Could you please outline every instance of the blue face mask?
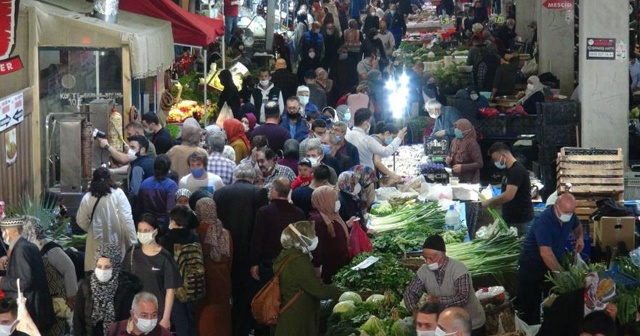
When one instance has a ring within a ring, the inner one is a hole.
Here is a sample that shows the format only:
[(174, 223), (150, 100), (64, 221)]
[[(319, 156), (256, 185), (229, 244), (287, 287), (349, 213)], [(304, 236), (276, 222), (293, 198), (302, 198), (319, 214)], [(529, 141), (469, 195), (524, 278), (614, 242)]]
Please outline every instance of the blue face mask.
[(194, 177), (199, 179), (200, 178), (204, 175), (205, 171), (205, 169), (203, 168), (200, 168), (196, 169), (191, 169), (191, 172)]
[(348, 53), (340, 53), (339, 58), (341, 60), (346, 60), (348, 57)]
[(506, 163), (500, 162), (502, 161), (496, 161), (498, 162), (494, 162), (495, 166), (499, 169), (506, 169)]
[(342, 137), (340, 136), (335, 136), (336, 142), (340, 142), (342, 139)]
[(394, 10), (390, 10), (391, 15), (395, 15), (396, 11)]
[(352, 113), (348, 112), (344, 114), (344, 121), (349, 121), (351, 118), (351, 114)]
[(386, 145), (390, 145), (393, 141), (394, 139), (390, 137), (385, 139), (385, 143)]
[(328, 155), (331, 149), (330, 145), (326, 144), (323, 144), (323, 151), (325, 155)]
[(455, 128), (457, 129), (454, 129), (454, 133), (456, 138), (460, 139), (464, 138), (464, 136), (463, 132), (459, 129)]

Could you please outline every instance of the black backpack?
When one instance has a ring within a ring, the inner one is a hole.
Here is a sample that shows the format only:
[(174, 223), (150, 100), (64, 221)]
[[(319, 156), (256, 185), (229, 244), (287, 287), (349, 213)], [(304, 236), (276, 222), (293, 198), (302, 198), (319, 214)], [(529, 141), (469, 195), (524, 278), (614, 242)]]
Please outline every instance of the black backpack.
[(634, 214), (628, 209), (621, 204), (617, 202), (611, 198), (604, 198), (606, 199), (601, 199), (596, 202), (597, 209), (592, 214), (589, 219), (596, 221), (600, 220), (600, 218), (605, 216), (610, 217), (618, 217), (633, 216)]

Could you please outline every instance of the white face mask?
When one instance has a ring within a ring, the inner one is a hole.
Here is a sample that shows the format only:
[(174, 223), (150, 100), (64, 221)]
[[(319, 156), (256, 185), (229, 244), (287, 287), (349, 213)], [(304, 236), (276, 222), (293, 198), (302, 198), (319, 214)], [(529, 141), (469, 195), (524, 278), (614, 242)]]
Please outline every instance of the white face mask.
[(10, 325), (0, 325), (0, 336), (9, 336), (12, 334), (17, 323), (17, 321), (14, 321), (14, 323)]
[(341, 207), (341, 205), (340, 200), (336, 200), (335, 205), (335, 212), (338, 213)]
[(309, 100), (309, 96), (299, 96), (300, 103), (304, 105), (308, 104)]
[(311, 252), (315, 250), (317, 247), (319, 242), (319, 238), (316, 236), (311, 240), (311, 244), (308, 246), (308, 250)]
[(470, 96), (471, 100), (475, 100), (474, 101), (478, 99), (480, 97), (476, 94), (471, 94)]
[(136, 159), (136, 154), (135, 150), (131, 149), (129, 149), (127, 154), (130, 160), (132, 161)]
[(353, 195), (357, 195), (361, 192), (362, 188), (360, 184), (359, 183), (354, 186), (353, 194), (352, 192)]
[(155, 319), (144, 319), (137, 317), (136, 327), (142, 332), (145, 334), (147, 334), (153, 330), (156, 327), (157, 323), (157, 318)]
[(317, 167), (319, 165), (319, 161), (318, 159), (313, 157), (309, 157), (308, 159), (310, 162), (313, 168)]
[(244, 124), (243, 122), (244, 131), (245, 133), (249, 131), (250, 129), (249, 125), (248, 124)]
[(315, 52), (309, 52), (308, 55), (310, 58), (315, 58), (315, 54), (316, 56)]
[(433, 119), (437, 119), (438, 117), (438, 115), (430, 113), (429, 112), (429, 116)]
[(107, 282), (112, 279), (113, 274), (113, 270), (111, 269), (102, 269), (96, 268), (94, 272), (98, 281), (103, 282)]
[(351, 117), (351, 113), (349, 112), (348, 112), (344, 114), (344, 121), (350, 121)]
[(270, 81), (268, 80), (260, 80), (259, 82), (261, 86), (266, 87), (269, 85)]
[(435, 331), (424, 331), (416, 330), (416, 332), (417, 336), (436, 336)]
[(527, 90), (532, 91), (534, 90), (535, 86), (532, 84), (528, 84), (527, 86)]
[(558, 218), (564, 223), (566, 223), (570, 221), (573, 215), (574, 214), (563, 214)]
[(428, 264), (428, 266), (429, 270), (434, 271), (438, 270), (439, 266), (440, 266), (439, 263), (435, 262), (434, 263)]
[(456, 334), (456, 332), (449, 333), (445, 333), (440, 327), (437, 327), (434, 333), (435, 336), (451, 336)]
[(2, 231), (2, 239), (3, 241), (6, 245), (10, 245), (10, 243), (7, 231)]
[(137, 237), (141, 244), (145, 245), (150, 243), (153, 242), (154, 238), (154, 233), (158, 231), (156, 230), (152, 231), (154, 232), (147, 232), (145, 233), (141, 232), (137, 232)]

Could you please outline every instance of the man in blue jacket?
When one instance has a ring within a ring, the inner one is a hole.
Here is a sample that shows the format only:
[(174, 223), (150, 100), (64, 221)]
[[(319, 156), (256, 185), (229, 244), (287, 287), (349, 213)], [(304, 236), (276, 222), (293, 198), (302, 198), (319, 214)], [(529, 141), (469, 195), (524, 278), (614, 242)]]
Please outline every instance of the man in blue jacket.
[(424, 105), (431, 118), (435, 119), (435, 124), (432, 132), (426, 141), (439, 140), (437, 141), (447, 140), (449, 145), (450, 145), (455, 136), (454, 131), (454, 123), (460, 119), (460, 114), (454, 107), (448, 106), (442, 106), (441, 103), (434, 99), (431, 99)]
[(286, 106), (286, 116), (284, 113), (281, 119), (280, 125), (287, 129), (290, 133), (291, 138), (296, 140), (300, 142), (308, 137), (309, 129), (307, 121), (302, 117), (301, 106), (299, 98), (294, 96), (287, 99)]

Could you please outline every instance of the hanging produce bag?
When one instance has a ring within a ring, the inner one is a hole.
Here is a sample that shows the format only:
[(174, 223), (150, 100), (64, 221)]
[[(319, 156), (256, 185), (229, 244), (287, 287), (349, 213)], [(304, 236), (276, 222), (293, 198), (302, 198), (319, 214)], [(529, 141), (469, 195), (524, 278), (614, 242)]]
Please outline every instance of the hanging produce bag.
[(372, 245), (364, 230), (360, 227), (359, 223), (355, 223), (352, 227), (349, 239), (350, 248), (349, 249), (351, 259), (361, 253), (370, 252), (373, 250)]

